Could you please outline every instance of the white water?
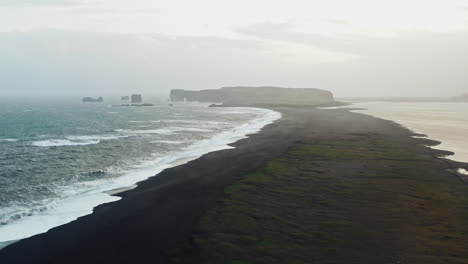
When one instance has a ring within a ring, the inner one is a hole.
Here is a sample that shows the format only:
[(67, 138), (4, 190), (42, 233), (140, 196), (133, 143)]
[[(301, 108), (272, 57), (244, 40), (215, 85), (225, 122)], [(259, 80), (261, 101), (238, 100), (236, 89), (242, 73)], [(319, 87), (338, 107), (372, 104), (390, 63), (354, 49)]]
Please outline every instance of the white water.
[(11, 142), (9, 143), (20, 141), (17, 139), (0, 139), (0, 142)]
[[(51, 203), (49, 208), (30, 217), (25, 217), (19, 220), (0, 227), (0, 248), (7, 245), (12, 241), (18, 240), (38, 234), (43, 233), (54, 227), (68, 223), (78, 218), (92, 213), (93, 208), (98, 205), (119, 200), (121, 198), (110, 195), (114, 190), (127, 187), (132, 187), (137, 183), (146, 179), (158, 173), (167, 168), (182, 164), (195, 159), (206, 153), (219, 150), (232, 148), (229, 144), (237, 141), (259, 131), (265, 126), (273, 122), (281, 117), (280, 113), (269, 110), (259, 109), (250, 109), (263, 114), (263, 117), (252, 120), (242, 125), (214, 136), (210, 139), (199, 141), (178, 152), (151, 161), (143, 162), (136, 167), (132, 168), (122, 176), (117, 178), (84, 182), (72, 186), (68, 186), (64, 191), (69, 198), (57, 201)], [(103, 140), (107, 140), (112, 138), (67, 138), (74, 144), (79, 144), (79, 141)], [(44, 140), (43, 145), (51, 145), (61, 143), (61, 146), (68, 142), (45, 142)], [(172, 133), (182, 128), (175, 128), (169, 131)], [(80, 185), (86, 185), (87, 188), (81, 188)], [(88, 190), (85, 194), (81, 191), (84, 189)]]
[(99, 144), (103, 140), (112, 140), (121, 138), (129, 136), (122, 136), (102, 135), (96, 135), (92, 136), (68, 136), (64, 139), (54, 139), (35, 141), (30, 144), (37, 147), (50, 147), (71, 146), (77, 146), (90, 145)]
[(33, 146), (42, 147), (50, 147), (67, 146), (71, 146), (90, 145), (99, 144), (101, 140), (89, 140), (83, 141), (85, 140), (79, 141), (75, 141), (64, 139), (50, 139), (52, 140), (47, 140), (37, 141), (32, 143)]
[(162, 140), (155, 140), (157, 141), (152, 141), (152, 143), (157, 143), (168, 144), (172, 144), (177, 145), (182, 144), (185, 142), (183, 141), (178, 141)]
[(361, 113), (397, 122), (415, 132), (425, 134), (431, 139), (443, 142), (434, 148), (451, 151), (456, 154), (447, 158), (462, 162), (468, 162), (468, 103), (463, 103), (405, 102), (398, 103), (384, 102), (370, 102), (368, 103), (355, 103), (350, 107), (365, 108), (368, 110), (353, 110), (353, 112)]

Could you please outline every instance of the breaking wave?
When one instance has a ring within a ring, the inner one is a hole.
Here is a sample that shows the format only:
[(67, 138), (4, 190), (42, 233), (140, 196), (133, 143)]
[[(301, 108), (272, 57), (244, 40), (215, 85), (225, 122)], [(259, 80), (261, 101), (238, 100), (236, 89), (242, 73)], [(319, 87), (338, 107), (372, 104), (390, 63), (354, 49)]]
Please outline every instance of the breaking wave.
[(52, 139), (35, 141), (30, 144), (37, 147), (50, 147), (71, 146), (79, 146), (99, 144), (103, 140), (113, 140), (121, 138), (128, 137), (129, 136), (121, 136), (101, 135), (94, 135), (90, 136), (68, 136), (64, 139)]
[[(14, 203), (7, 207), (2, 207), (2, 216), (0, 220), (0, 243), (22, 239), (34, 235), (45, 232), (53, 227), (65, 224), (85, 215), (92, 213), (94, 207), (100, 204), (116, 201), (121, 198), (111, 195), (117, 190), (128, 188), (168, 168), (190, 161), (210, 152), (234, 147), (228, 145), (259, 131), (266, 125), (273, 122), (281, 117), (280, 113), (269, 110), (250, 108), (239, 108), (238, 112), (255, 114), (256, 117), (236, 123), (231, 123), (230, 127), (220, 130), (210, 129), (204, 126), (198, 127), (183, 127), (190, 122), (182, 122), (180, 126), (172, 126), (147, 130), (119, 129), (105, 130), (115, 134), (93, 135), (77, 135), (60, 138), (34, 141), (30, 144), (37, 147), (50, 147), (86, 145), (97, 144), (106, 140), (117, 140), (131, 135), (131, 139), (139, 139), (138, 134), (155, 134), (150, 136), (141, 137), (142, 143), (137, 147), (133, 146), (127, 149), (119, 143), (95, 149), (112, 160), (113, 151), (132, 151), (141, 152), (140, 148), (147, 148), (155, 153), (151, 155), (145, 155), (146, 159), (135, 162), (129, 161), (114, 162), (111, 166), (97, 169), (93, 169), (77, 174), (77, 180), (65, 185), (52, 186), (50, 188), (57, 196), (37, 200), (33, 204), (23, 203)], [(80, 160), (70, 159), (71, 166)], [(67, 150), (66, 154), (73, 153), (73, 148)], [(86, 156), (95, 154), (85, 151)], [(224, 122), (213, 121), (212, 125)], [(210, 123), (202, 119), (200, 123)], [(88, 166), (85, 164), (79, 166)]]

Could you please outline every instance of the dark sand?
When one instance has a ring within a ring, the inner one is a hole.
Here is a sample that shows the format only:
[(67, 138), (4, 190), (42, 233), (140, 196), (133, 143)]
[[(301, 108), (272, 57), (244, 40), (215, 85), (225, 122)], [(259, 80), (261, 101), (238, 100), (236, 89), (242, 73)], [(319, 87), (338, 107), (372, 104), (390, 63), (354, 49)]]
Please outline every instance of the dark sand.
[[(186, 164), (165, 170), (157, 176), (140, 183), (138, 187), (120, 194), (124, 198), (117, 202), (97, 206), (93, 214), (81, 218), (71, 223), (55, 228), (46, 233), (29, 238), (9, 246), (0, 251), (0, 263), (130, 263), (167, 263), (175, 259), (183, 259), (190, 255), (188, 263), (199, 263), (197, 250), (193, 245), (193, 232), (202, 214), (208, 209), (219, 205), (225, 196), (224, 188), (249, 173), (261, 167), (268, 161), (281, 156), (298, 141), (322, 140), (344, 138), (355, 133), (376, 133), (383, 136), (389, 141), (409, 145), (420, 155), (431, 159), (440, 172), (440, 177), (452, 177), (457, 184), (463, 184), (449, 169), (456, 168), (454, 163), (437, 157), (448, 153), (430, 149), (422, 144), (437, 144), (430, 140), (413, 138), (411, 132), (392, 122), (342, 110), (321, 110), (299, 107), (301, 108), (276, 108), (284, 114), (282, 119), (264, 128), (261, 132), (233, 144), (237, 148), (210, 153)], [(352, 163), (341, 164), (340, 170), (330, 170), (326, 173), (338, 174), (355, 169)], [(368, 216), (371, 221), (374, 214), (369, 210)], [(381, 240), (389, 240), (385, 236)]]

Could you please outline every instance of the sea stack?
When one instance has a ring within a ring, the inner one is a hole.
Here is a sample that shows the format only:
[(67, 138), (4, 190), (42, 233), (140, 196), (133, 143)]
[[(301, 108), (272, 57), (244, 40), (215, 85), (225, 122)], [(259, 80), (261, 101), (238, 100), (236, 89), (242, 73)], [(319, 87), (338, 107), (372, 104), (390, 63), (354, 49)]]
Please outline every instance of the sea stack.
[(101, 96), (97, 98), (88, 97), (84, 97), (82, 100), (82, 102), (86, 102), (97, 103), (102, 102), (104, 101), (102, 96)]
[(131, 97), (131, 103), (142, 103), (142, 95), (140, 94), (133, 94)]

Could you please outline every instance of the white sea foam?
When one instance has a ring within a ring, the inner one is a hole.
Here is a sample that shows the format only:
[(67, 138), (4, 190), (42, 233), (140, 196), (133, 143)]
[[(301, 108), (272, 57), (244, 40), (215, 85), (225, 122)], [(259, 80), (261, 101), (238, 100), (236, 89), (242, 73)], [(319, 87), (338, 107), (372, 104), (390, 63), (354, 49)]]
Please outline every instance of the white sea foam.
[(271, 123), (280, 118), (281, 114), (275, 111), (260, 109), (250, 109), (258, 113), (262, 113), (262, 117), (249, 121), (244, 124), (215, 135), (212, 138), (196, 142), (185, 148), (180, 151), (174, 152), (151, 161), (145, 161), (125, 172), (123, 176), (109, 179), (103, 179), (87, 182), (82, 182), (65, 188), (63, 192), (66, 198), (54, 201), (47, 210), (43, 210), (32, 216), (22, 218), (6, 225), (0, 227), (0, 244), (3, 242), (21, 239), (45, 232), (51, 228), (68, 223), (79, 217), (92, 213), (93, 208), (98, 205), (119, 200), (120, 198), (115, 196), (111, 196), (112, 190), (132, 186), (158, 173), (167, 168), (184, 163), (197, 158), (206, 153), (219, 150), (233, 148), (229, 144), (239, 140), (259, 131), (266, 125)]
[(228, 125), (231, 123), (219, 121), (204, 121), (196, 120), (176, 119), (171, 119), (169, 120), (152, 120), (149, 122), (156, 123), (169, 123), (188, 124), (193, 124), (199, 126), (215, 126), (224, 125)]
[(127, 137), (129, 136), (99, 135), (89, 135), (87, 136), (68, 136), (64, 139), (54, 139), (35, 141), (31, 143), (33, 146), (40, 147), (50, 147), (71, 146), (79, 146), (99, 144), (103, 140), (112, 140)]
[(78, 142), (65, 139), (52, 139), (50, 140), (45, 140), (32, 142), (32, 145), (38, 147), (50, 147), (69, 146), (74, 146), (91, 145), (100, 143), (100, 140), (96, 140), (82, 141)]
[(170, 144), (176, 144), (174, 145), (182, 144), (185, 142), (183, 141), (178, 141), (162, 140), (155, 140), (157, 141), (152, 141), (152, 143)]
[(120, 136), (112, 135), (87, 135), (85, 136), (70, 136), (66, 137), (67, 139), (77, 141), (97, 140), (113, 140), (127, 137), (129, 136), (123, 135), (118, 135)]
[(118, 129), (114, 131), (130, 134), (155, 134), (168, 135), (173, 133), (174, 131), (164, 128), (160, 128), (162, 129), (145, 129), (141, 130), (135, 129), (134, 130), (130, 129)]
[(165, 127), (167, 128), (153, 129), (144, 129), (140, 130), (136, 129), (119, 129), (114, 131), (121, 132), (131, 134), (157, 134), (166, 135), (173, 134), (175, 133), (184, 131), (189, 132), (212, 132), (212, 130), (208, 129), (201, 128), (187, 127)]
[(246, 111), (244, 110), (246, 109), (237, 109), (239, 110), (223, 111), (219, 113), (224, 114), (247, 114), (250, 112)]
[(173, 131), (176, 132), (180, 131), (195, 132), (211, 132), (214, 130), (202, 128), (186, 127), (169, 127), (168, 129)]
[(458, 169), (458, 172), (459, 174), (468, 175), (468, 171), (464, 169), (460, 169), (462, 168)]
[(20, 140), (16, 139), (6, 138), (8, 139), (0, 139), (0, 142), (11, 142), (9, 143), (13, 142), (17, 142)]

